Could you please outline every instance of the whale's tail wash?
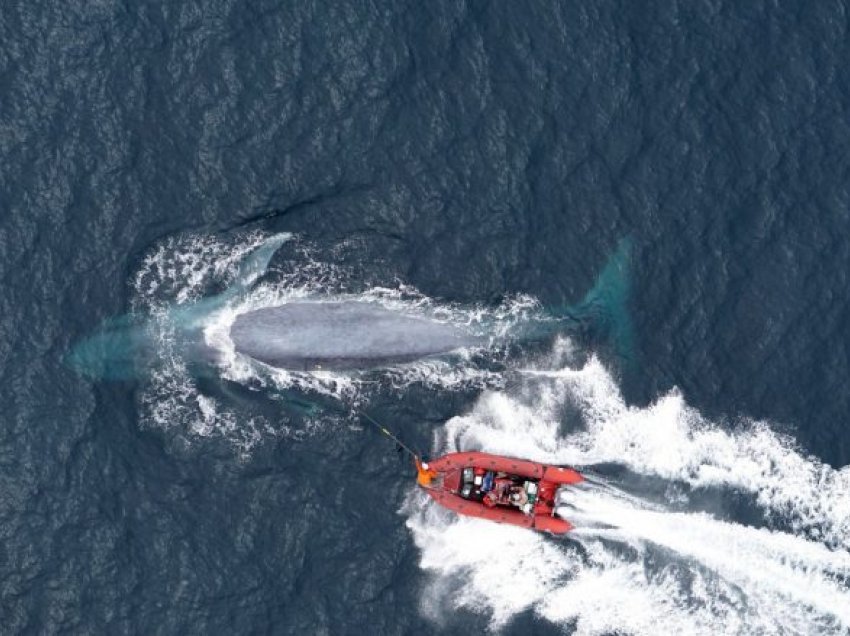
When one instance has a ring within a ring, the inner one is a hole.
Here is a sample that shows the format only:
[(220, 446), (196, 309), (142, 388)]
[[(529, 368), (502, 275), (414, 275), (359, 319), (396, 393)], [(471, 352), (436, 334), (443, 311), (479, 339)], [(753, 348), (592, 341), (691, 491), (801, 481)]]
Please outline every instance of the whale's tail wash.
[(595, 342), (612, 342), (618, 355), (628, 358), (631, 353), (631, 329), (627, 310), (629, 242), (623, 240), (582, 302), (556, 315), (534, 308), (517, 313), (474, 308), (444, 307), (421, 297), (413, 302), (396, 299), (391, 302), (369, 291), (359, 294), (333, 293), (317, 284), (308, 292), (277, 287), (264, 295), (256, 295), (257, 282), (267, 271), (272, 257), (290, 235), (276, 235), (258, 242), (251, 250), (213, 264), (215, 284), (203, 291), (222, 290), (212, 295), (178, 293), (172, 301), (149, 305), (142, 311), (106, 321), (97, 333), (72, 348), (67, 361), (85, 375), (101, 379), (130, 379), (142, 375), (152, 362), (165, 356), (177, 356), (197, 374), (207, 374), (227, 355), (236, 355), (248, 363), (289, 371), (349, 371), (387, 368), (471, 350), (485, 352), (497, 349), (508, 341), (532, 340), (554, 332), (573, 330)]
[(562, 313), (568, 325), (568, 330), (577, 331), (591, 341), (609, 343), (618, 357), (625, 360), (631, 360), (634, 354), (632, 325), (629, 312), (631, 240), (625, 237), (619, 243), (615, 251), (608, 259), (592, 287), (578, 304), (569, 307)]

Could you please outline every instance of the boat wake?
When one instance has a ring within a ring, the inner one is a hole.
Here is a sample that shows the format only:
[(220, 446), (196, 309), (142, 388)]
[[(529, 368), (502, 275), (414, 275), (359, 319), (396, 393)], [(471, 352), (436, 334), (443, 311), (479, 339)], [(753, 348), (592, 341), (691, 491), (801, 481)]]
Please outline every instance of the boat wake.
[[(661, 580), (680, 601), (683, 609), (696, 607), (701, 609), (689, 615), (699, 618), (698, 625), (713, 631), (768, 633), (772, 632), (809, 633), (816, 631), (835, 633), (850, 626), (850, 554), (842, 550), (832, 550), (822, 544), (794, 535), (717, 519), (706, 513), (689, 513), (655, 509), (606, 493), (579, 490), (568, 493), (564, 501), (570, 505), (564, 510), (577, 525), (576, 537), (590, 555), (606, 554), (626, 568), (631, 564), (643, 564), (649, 579)], [(578, 614), (567, 609), (562, 618), (577, 618)], [(651, 567), (656, 563), (666, 563), (660, 567)]]
[(447, 604), (488, 615), (494, 630), (506, 625), (518, 614), (529, 612), (581, 634), (632, 633), (850, 633), (850, 468), (835, 470), (798, 450), (792, 440), (773, 431), (766, 423), (744, 422), (731, 432), (705, 419), (674, 392), (646, 408), (627, 407), (610, 375), (596, 359), (575, 369), (565, 365), (555, 371), (527, 370), (527, 383), (511, 391), (494, 391), (483, 395), (470, 413), (450, 420), (434, 441), (440, 452), (473, 448), (555, 464), (570, 464), (596, 475), (587, 486), (563, 491), (558, 511), (578, 526), (565, 540), (458, 516), (425, 504), (417, 492), (402, 510), (421, 554), (421, 565), (431, 576), (422, 611), (438, 620)]

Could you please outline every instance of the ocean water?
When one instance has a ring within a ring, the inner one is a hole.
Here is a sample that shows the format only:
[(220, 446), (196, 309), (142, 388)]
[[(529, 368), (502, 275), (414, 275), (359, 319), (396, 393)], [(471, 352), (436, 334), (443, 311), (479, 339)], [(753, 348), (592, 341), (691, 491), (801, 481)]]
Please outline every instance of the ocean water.
[[(546, 634), (850, 634), (850, 286), (850, 85), (847, 10), (843, 3), (520, 3), (11, 2), (0, 12), (0, 633)], [(239, 313), (296, 299), (349, 299), (462, 325), (485, 338), (485, 344), (453, 355), (363, 372), (289, 373), (260, 366), (234, 352), (227, 330)], [(366, 411), (425, 453), (477, 448), (579, 467), (592, 479), (559, 502), (578, 530), (562, 539), (454, 516), (429, 504), (414, 487), (409, 463), (357, 413)]]

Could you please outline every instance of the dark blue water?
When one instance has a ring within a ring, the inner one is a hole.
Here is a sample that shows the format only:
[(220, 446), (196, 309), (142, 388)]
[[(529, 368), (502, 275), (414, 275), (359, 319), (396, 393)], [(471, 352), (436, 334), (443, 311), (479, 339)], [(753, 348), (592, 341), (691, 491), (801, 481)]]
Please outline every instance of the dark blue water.
[[(759, 633), (847, 633), (850, 448), (850, 288), (850, 85), (847, 11), (843, 3), (423, 3), (6, 2), (0, 10), (0, 619), (3, 633), (294, 633), (359, 634), (479, 633), (489, 628), (517, 634), (698, 632)], [(281, 233), (291, 233), (244, 298), (263, 304), (282, 294), (339, 295), (434, 308), (455, 319), (524, 320), (525, 306), (554, 317), (570, 313), (596, 284), (599, 328), (585, 315), (561, 334), (453, 359), (356, 376), (283, 377), (187, 355), (172, 308), (196, 308), (232, 287), (245, 254)], [(608, 481), (665, 510), (661, 517), (598, 497), (575, 505), (590, 522), (653, 527), (651, 536), (528, 537), (425, 512), (391, 443), (359, 424), (353, 408), (367, 409), (415, 447), (432, 451), (474, 447), (594, 466)], [(121, 378), (94, 375), (69, 363), (68, 354), (109, 321), (128, 314), (153, 336)], [(760, 577), (779, 562), (815, 575), (812, 596), (803, 598)], [(631, 246), (620, 280), (598, 280), (622, 241)], [(701, 551), (713, 541), (738, 555), (730, 559)], [(834, 554), (834, 570), (824, 565), (808, 549)], [(786, 533), (789, 544), (773, 545), (770, 531)], [(693, 523), (704, 510), (718, 525)]]

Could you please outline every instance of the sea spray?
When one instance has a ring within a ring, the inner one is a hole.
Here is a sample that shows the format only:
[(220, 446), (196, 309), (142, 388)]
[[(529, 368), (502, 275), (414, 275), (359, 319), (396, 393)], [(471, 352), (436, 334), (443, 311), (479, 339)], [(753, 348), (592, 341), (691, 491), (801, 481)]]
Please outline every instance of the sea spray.
[[(583, 366), (527, 369), (523, 385), (483, 394), (469, 414), (453, 418), (435, 434), (435, 452), (474, 449), (587, 468), (618, 464), (633, 475), (669, 482), (669, 500), (629, 490), (635, 484), (598, 481), (596, 486), (566, 492), (561, 510), (579, 529), (562, 540), (514, 528), (454, 516), (427, 503), (414, 492), (404, 509), (410, 530), (422, 553), (421, 566), (432, 575), (433, 590), (454, 590), (443, 602), (488, 615), (496, 629), (520, 612), (531, 611), (548, 620), (571, 625), (580, 633), (776, 633), (850, 630), (850, 558), (847, 529), (850, 522), (850, 468), (835, 470), (799, 451), (791, 439), (775, 432), (765, 423), (743, 421), (731, 432), (701, 416), (675, 391), (644, 408), (626, 406), (613, 379), (598, 359), (592, 358)], [(758, 519), (739, 519), (721, 508), (712, 515), (689, 504), (688, 489), (694, 495), (712, 489), (752, 498)], [(564, 422), (564, 412), (577, 413), (575, 422)], [(435, 591), (425, 596), (437, 603)]]

